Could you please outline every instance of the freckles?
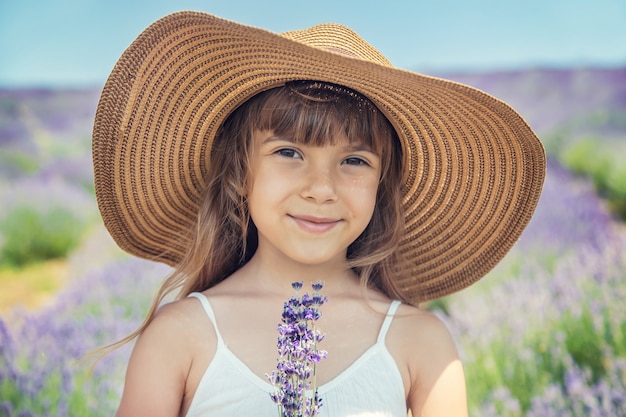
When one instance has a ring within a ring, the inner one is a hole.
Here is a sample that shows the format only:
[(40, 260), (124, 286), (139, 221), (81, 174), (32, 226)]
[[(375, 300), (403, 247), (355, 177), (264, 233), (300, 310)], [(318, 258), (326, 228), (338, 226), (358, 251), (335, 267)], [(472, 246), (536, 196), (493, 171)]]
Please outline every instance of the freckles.
[(356, 186), (360, 186), (361, 186), (361, 188), (363, 183), (364, 185), (365, 181), (362, 177), (357, 177), (359, 178), (353, 178), (351, 181), (353, 187)]
[(370, 210), (375, 203), (378, 189), (378, 181), (375, 181), (369, 178), (352, 178), (349, 183), (346, 184), (348, 193), (352, 195), (353, 202), (362, 209)]
[(369, 178), (360, 177), (351, 179), (348, 185), (348, 188), (356, 192), (365, 193), (370, 193), (374, 196), (377, 192), (378, 186), (378, 181), (375, 181)]

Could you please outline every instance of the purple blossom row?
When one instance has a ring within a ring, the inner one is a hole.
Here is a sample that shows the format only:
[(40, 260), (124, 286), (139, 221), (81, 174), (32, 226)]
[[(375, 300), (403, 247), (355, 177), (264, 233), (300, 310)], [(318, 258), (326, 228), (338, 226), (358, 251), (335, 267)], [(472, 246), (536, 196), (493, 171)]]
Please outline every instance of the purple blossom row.
[(32, 207), (42, 211), (48, 210), (52, 207), (66, 207), (71, 209), (81, 221), (85, 221), (96, 218), (97, 212), (95, 199), (91, 193), (57, 176), (45, 177), (30, 177), (26, 176), (11, 182), (0, 182), (0, 218), (15, 209), (22, 207)]
[(126, 346), (96, 364), (90, 376), (89, 371), (96, 357), (85, 356), (96, 349), (120, 339), (135, 329), (142, 321), (159, 280), (165, 273), (165, 268), (143, 261), (127, 259), (109, 263), (103, 268), (89, 273), (74, 281), (59, 293), (54, 303), (34, 312), (16, 308), (0, 320), (0, 416), (109, 416), (114, 414), (122, 389), (125, 363), (128, 357), (130, 346)]
[(545, 190), (536, 215), (521, 240), (500, 266), (475, 286), (447, 299), (446, 314), (441, 313), (456, 337), (465, 362), (469, 395), (474, 413), (483, 416), (613, 416), (626, 415), (626, 302), (626, 230), (623, 224), (613, 220), (604, 204), (594, 196), (592, 185), (587, 181), (573, 176), (555, 164), (551, 164)]

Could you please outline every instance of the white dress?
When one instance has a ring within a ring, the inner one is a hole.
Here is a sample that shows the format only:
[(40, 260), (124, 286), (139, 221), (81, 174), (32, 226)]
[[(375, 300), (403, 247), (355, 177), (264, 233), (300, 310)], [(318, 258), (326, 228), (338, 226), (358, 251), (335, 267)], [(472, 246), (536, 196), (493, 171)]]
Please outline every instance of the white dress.
[[(407, 411), (402, 378), (395, 362), (385, 345), (385, 337), (400, 302), (394, 300), (390, 305), (387, 315), (382, 325), (376, 342), (343, 372), (327, 383), (318, 387), (318, 392), (324, 403), (319, 412), (319, 417), (407, 417)], [(217, 334), (217, 347), (214, 357), (202, 377), (187, 413), (187, 417), (232, 417), (237, 416), (278, 417), (277, 405), (271, 401), (269, 394), (275, 390), (270, 383), (256, 375), (240, 360), (225, 345), (216, 324), (215, 316), (207, 298), (199, 293), (193, 293), (189, 296), (199, 299)]]

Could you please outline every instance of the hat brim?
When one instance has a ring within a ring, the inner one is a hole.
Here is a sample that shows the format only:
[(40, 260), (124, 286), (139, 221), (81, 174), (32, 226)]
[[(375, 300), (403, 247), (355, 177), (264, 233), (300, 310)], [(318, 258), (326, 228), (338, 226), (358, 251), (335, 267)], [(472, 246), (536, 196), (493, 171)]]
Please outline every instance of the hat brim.
[(194, 229), (202, 192), (206, 187), (210, 152), (218, 127), (235, 108), (257, 93), (293, 80), (315, 80), (344, 85), (368, 97), (386, 116), (398, 132), (402, 147), (404, 176), (402, 190), (406, 229), (400, 249), (407, 261), (398, 267), (398, 286), (409, 299), (423, 301), (454, 293), (481, 278), (499, 262), (517, 240), (530, 219), (539, 198), (545, 174), (545, 153), (540, 141), (519, 114), (503, 102), (470, 86), (394, 68), (384, 62), (353, 57), (306, 43), (295, 34), (282, 35), (232, 22), (202, 12), (179, 12), (164, 17), (145, 30), (122, 55), (105, 84), (98, 107), (93, 132), (93, 156), (96, 197), (105, 224), (117, 244), (129, 253), (174, 265), (180, 261), (187, 249), (187, 232)]

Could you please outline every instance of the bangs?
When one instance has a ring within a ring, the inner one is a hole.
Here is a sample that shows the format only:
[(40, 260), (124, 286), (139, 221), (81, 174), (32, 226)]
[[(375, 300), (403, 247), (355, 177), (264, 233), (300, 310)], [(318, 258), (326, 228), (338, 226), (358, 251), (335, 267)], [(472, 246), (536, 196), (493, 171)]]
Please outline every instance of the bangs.
[(273, 131), (275, 135), (287, 137), (294, 142), (314, 146), (333, 145), (340, 139), (347, 138), (349, 142), (364, 146), (381, 155), (385, 147), (384, 142), (391, 143), (393, 129), (387, 120), (381, 113), (367, 98), (347, 88), (329, 83), (306, 81), (289, 82), (284, 88), (277, 88), (263, 93), (249, 115), (255, 129), (262, 131)]

